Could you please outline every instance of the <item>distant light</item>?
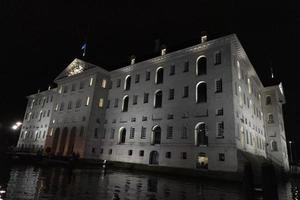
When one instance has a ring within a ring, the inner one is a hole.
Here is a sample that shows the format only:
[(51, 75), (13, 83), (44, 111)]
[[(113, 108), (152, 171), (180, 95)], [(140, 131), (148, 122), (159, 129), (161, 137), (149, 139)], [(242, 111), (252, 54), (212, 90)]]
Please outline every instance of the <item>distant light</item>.
[(7, 192), (4, 190), (0, 190), (0, 194), (3, 194)]
[(18, 126), (22, 125), (22, 122), (16, 122), (17, 127)]
[(292, 142), (293, 141), (289, 141), (290, 145)]
[[(13, 130), (17, 130), (18, 128), (18, 126), (17, 125), (13, 125), (12, 128)], [(1, 190), (0, 192), (1, 194)]]

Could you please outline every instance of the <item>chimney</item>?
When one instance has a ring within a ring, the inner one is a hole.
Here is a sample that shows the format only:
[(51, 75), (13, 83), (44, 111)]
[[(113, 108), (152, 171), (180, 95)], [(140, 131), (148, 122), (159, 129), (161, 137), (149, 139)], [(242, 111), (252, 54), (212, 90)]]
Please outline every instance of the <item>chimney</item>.
[(166, 53), (166, 45), (163, 44), (161, 47), (161, 56), (165, 55)]
[(51, 88), (50, 84), (48, 87), (48, 90), (52, 89)]
[(201, 34), (201, 43), (203, 43), (207, 41), (207, 32), (206, 31), (202, 31)]
[(131, 55), (130, 59), (131, 63), (131, 65), (135, 64), (135, 59), (136, 59), (135, 55)]

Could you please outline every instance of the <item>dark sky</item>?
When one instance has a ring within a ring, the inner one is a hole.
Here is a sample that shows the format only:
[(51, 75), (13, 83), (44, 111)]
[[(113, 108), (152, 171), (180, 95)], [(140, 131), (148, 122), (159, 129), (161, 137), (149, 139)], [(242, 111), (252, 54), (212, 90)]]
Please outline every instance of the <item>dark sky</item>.
[[(287, 137), (300, 144), (300, 138), (297, 127), (299, 123), (300, 109), (297, 105), (300, 94), (299, 83), (295, 82), (300, 76), (299, 70), (300, 22), (300, 4), (295, 1), (244, 1), (226, 1), (208, 0), (186, 1), (136, 1), (132, 0), (112, 1), (62, 1), (0, 0), (0, 49), (1, 67), (0, 80), (1, 90), (0, 107), (0, 131), (6, 130), (15, 120), (22, 119), (27, 101), (25, 97), (30, 94), (36, 93), (38, 89), (45, 90), (49, 84), (53, 84), (53, 79), (76, 57), (81, 58), (81, 47), (87, 37), (88, 43), (86, 61), (90, 62), (109, 70), (122, 67), (128, 64), (130, 55), (135, 54), (138, 61), (153, 57), (154, 40), (158, 38), (167, 46), (169, 52), (199, 43), (201, 31), (207, 31), (210, 39), (229, 34), (236, 33), (240, 40), (263, 83), (268, 84), (270, 75), (270, 66), (274, 68), (275, 76), (283, 82), (287, 103), (284, 109)], [(298, 150), (300, 156), (300, 145)]]

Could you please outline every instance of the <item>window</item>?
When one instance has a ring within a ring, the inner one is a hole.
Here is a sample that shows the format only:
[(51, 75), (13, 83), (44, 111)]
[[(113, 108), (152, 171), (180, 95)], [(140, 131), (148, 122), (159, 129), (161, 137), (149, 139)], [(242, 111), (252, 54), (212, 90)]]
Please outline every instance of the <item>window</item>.
[(219, 153), (219, 161), (225, 161), (225, 154), (223, 153)]
[(131, 84), (131, 77), (129, 74), (128, 77), (127, 75), (125, 79), (124, 90), (130, 90)]
[(237, 61), (237, 68), (238, 78), (240, 81), (241, 77), (241, 70), (239, 61)]
[(85, 84), (83, 80), (82, 82), (81, 80), (79, 89), (83, 89)]
[[(58, 92), (60, 94), (62, 94), (62, 86), (60, 86)], [(33, 100), (31, 105), (31, 109), (32, 108), (34, 104), (34, 100)]]
[(111, 156), (112, 152), (112, 149), (109, 149), (109, 153)]
[(98, 103), (99, 108), (102, 108), (104, 103), (104, 102), (103, 98), (100, 98), (99, 101), (99, 105)]
[(168, 114), (167, 119), (174, 119), (174, 115), (172, 114)]
[(79, 136), (82, 137), (84, 134), (84, 127), (81, 127), (80, 130)]
[(270, 114), (269, 112), (268, 117), (268, 123), (274, 123), (274, 121), (273, 114)]
[(155, 92), (154, 101), (154, 108), (161, 108), (162, 106), (162, 92), (163, 91), (159, 90)]
[(135, 128), (131, 127), (130, 130), (130, 136), (129, 137), (130, 139), (134, 139), (135, 132)]
[(185, 152), (181, 152), (180, 156), (182, 160), (183, 159), (187, 159), (187, 153)]
[(133, 105), (136, 105), (138, 100), (138, 96), (136, 95), (134, 95), (133, 98)]
[(201, 56), (197, 59), (196, 70), (196, 75), (202, 75), (206, 74), (207, 62), (207, 60), (205, 56)]
[(90, 79), (89, 86), (92, 86), (93, 84), (93, 78), (91, 77)]
[(106, 108), (109, 108), (110, 106), (110, 100), (107, 100)]
[(68, 110), (71, 110), (72, 108), (72, 102), (71, 100), (68, 104)]
[(119, 129), (119, 133), (118, 144), (124, 144), (126, 140), (126, 129), (122, 127), (122, 128)]
[(47, 115), (48, 118), (50, 115), (50, 110), (48, 110)]
[(86, 104), (84, 105), (88, 106), (90, 101), (90, 97), (87, 97), (86, 100)]
[(271, 141), (271, 151), (278, 151), (277, 141), (276, 143), (276, 141)]
[(185, 86), (183, 92), (183, 98), (187, 98), (189, 95), (189, 86)]
[(199, 82), (196, 87), (196, 102), (199, 103), (207, 102), (207, 84), (204, 82)]
[(184, 64), (183, 72), (188, 72), (189, 70), (189, 62), (187, 60)]
[(249, 77), (247, 80), (248, 90), (249, 94), (253, 93), (252, 92), (251, 81)]
[(221, 52), (219, 51), (215, 53), (214, 65), (218, 65), (221, 64)]
[(271, 96), (267, 96), (266, 99), (266, 105), (271, 105), (272, 103)]
[(131, 156), (132, 156), (133, 152), (132, 150), (128, 150), (128, 155)]
[(170, 71), (169, 75), (174, 75), (175, 73), (175, 65), (171, 65), (170, 67)]
[(224, 122), (218, 122), (217, 125), (217, 137), (222, 138), (224, 137)]
[(76, 102), (76, 108), (82, 107), (81, 106), (81, 99), (78, 99)]
[(173, 127), (171, 126), (167, 126), (167, 139), (172, 139), (173, 137)]
[(135, 83), (139, 83), (140, 79), (140, 74), (136, 74), (135, 77)]
[(76, 89), (76, 84), (72, 84), (71, 91), (75, 91)]
[(147, 121), (147, 116), (142, 116), (142, 121)]
[(149, 72), (151, 71), (146, 71), (146, 81), (150, 80), (151, 73)]
[(167, 99), (172, 100), (174, 99), (174, 89), (169, 89), (169, 98)]
[(217, 81), (216, 79), (215, 87), (216, 85), (215, 92), (218, 93), (222, 92), (222, 79), (218, 79)]
[(64, 109), (64, 103), (62, 102), (60, 106), (60, 111), (63, 111)]
[(242, 95), (241, 86), (238, 86), (239, 96), (239, 103), (241, 107), (243, 104), (243, 100)]
[(136, 118), (134, 117), (132, 117), (131, 120), (131, 122), (136, 122)]
[(171, 152), (166, 152), (166, 153), (165, 157), (169, 159), (171, 158)]
[(216, 115), (218, 116), (222, 116), (223, 114), (223, 108), (218, 109), (216, 111)]
[(163, 82), (163, 75), (164, 69), (161, 67), (159, 67), (156, 71), (155, 83), (158, 84), (164, 83)]
[(103, 154), (103, 148), (100, 149), (100, 154)]
[(121, 79), (117, 79), (116, 87), (119, 88), (121, 84)]
[(118, 98), (116, 98), (114, 102), (114, 107), (118, 107)]
[(203, 122), (199, 122), (195, 127), (195, 146), (199, 146), (199, 145), (203, 146), (207, 146), (208, 144), (208, 137), (206, 131), (206, 124)]
[(105, 79), (103, 79), (101, 85), (102, 88), (106, 88), (107, 84), (107, 80)]
[(149, 97), (149, 93), (144, 93), (144, 103), (148, 103)]
[(145, 139), (146, 137), (146, 127), (143, 127), (142, 125), (141, 132), (141, 139)]
[(127, 94), (125, 97), (123, 97), (122, 112), (127, 112), (128, 110), (129, 98)]
[(139, 156), (142, 157), (144, 156), (144, 150), (140, 150), (139, 152)]
[(182, 127), (181, 139), (187, 139), (187, 127), (185, 126)]
[(114, 139), (115, 129), (113, 128), (112, 127), (110, 135), (110, 139)]
[[(98, 138), (98, 130), (96, 127), (94, 130), (94, 138)], [(104, 129), (103, 134), (103, 138), (105, 138), (105, 135), (106, 129)]]

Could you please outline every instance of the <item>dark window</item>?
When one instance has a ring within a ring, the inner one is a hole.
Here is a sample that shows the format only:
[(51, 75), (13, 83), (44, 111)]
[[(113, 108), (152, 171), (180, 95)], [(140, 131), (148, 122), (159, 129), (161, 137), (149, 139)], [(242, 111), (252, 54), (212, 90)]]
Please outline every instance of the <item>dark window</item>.
[(169, 75), (174, 75), (175, 73), (175, 65), (171, 65), (170, 67), (170, 71)]
[(185, 152), (181, 152), (181, 159), (187, 159), (187, 153)]
[(140, 75), (138, 74), (136, 74), (135, 77), (135, 83), (139, 83), (140, 79)]
[(166, 158), (170, 159), (171, 157), (171, 152), (166, 152)]
[(118, 98), (116, 98), (114, 103), (114, 107), (118, 107)]
[(197, 101), (195, 102), (199, 103), (206, 102), (207, 100), (207, 84), (204, 82), (202, 82), (198, 84), (197, 87)]
[(216, 65), (221, 64), (221, 52), (220, 51), (215, 54), (215, 59), (214, 64)]
[(173, 137), (173, 127), (172, 126), (168, 126), (167, 129), (167, 139), (172, 139)]
[(169, 100), (173, 100), (174, 98), (174, 89), (169, 89)]
[(121, 79), (117, 79), (116, 87), (118, 87), (116, 88), (120, 87), (121, 83)]
[(112, 154), (112, 149), (109, 149), (109, 154)]
[(150, 75), (151, 75), (150, 71), (146, 71), (146, 81), (150, 80)]
[(157, 91), (155, 94), (155, 100), (154, 107), (157, 108), (161, 108), (162, 106), (162, 91)]
[(93, 147), (92, 149), (92, 153), (95, 153), (95, 148)]
[(146, 127), (142, 127), (141, 130), (141, 139), (145, 139), (146, 137)]
[(131, 127), (130, 130), (130, 137), (129, 135), (130, 139), (134, 139), (135, 132), (135, 128)]
[(187, 60), (184, 64), (183, 72), (188, 72), (189, 70), (189, 62)]
[(225, 154), (223, 153), (219, 153), (219, 161), (225, 161)]
[(149, 97), (149, 93), (144, 93), (144, 103), (148, 103)]
[(137, 103), (138, 97), (139, 96), (135, 95), (133, 97), (133, 105), (136, 105)]
[[(98, 129), (96, 127), (94, 131), (94, 138), (98, 138)], [(105, 137), (105, 131), (103, 133), (104, 136), (103, 137)], [(105, 129), (104, 129), (105, 130)]]
[(109, 108), (110, 106), (110, 100), (107, 100), (106, 108)]
[(221, 109), (217, 109), (216, 114), (218, 116), (222, 116), (223, 114), (223, 108), (219, 108)]
[(128, 155), (131, 156), (133, 152), (132, 150), (128, 150)]
[(222, 79), (218, 79), (220, 80), (216, 80), (216, 87), (215, 92), (218, 93), (222, 92)]
[(130, 90), (131, 84), (131, 76), (127, 76), (125, 80), (125, 85), (124, 90)]
[(115, 129), (113, 128), (112, 127), (110, 135), (110, 139), (113, 139), (114, 137)]
[(174, 117), (174, 115), (172, 114), (168, 114), (167, 119), (173, 119)]
[(197, 64), (197, 75), (201, 75), (206, 74), (207, 62), (207, 61), (206, 57), (202, 57), (198, 59)]
[(156, 75), (156, 84), (160, 84), (163, 83), (164, 69), (163, 68), (159, 68), (158, 70), (157, 68)]
[(147, 116), (142, 116), (142, 121), (147, 121)]
[(183, 98), (187, 98), (189, 95), (189, 86), (185, 86), (184, 89), (183, 94)]
[(143, 157), (144, 155), (144, 150), (140, 150), (139, 152), (139, 156)]
[(224, 136), (224, 122), (218, 122), (217, 125), (217, 137), (219, 137), (223, 138)]
[(123, 99), (122, 113), (123, 112), (127, 112), (128, 110), (129, 97), (127, 96), (126, 95)]
[(271, 96), (267, 96), (266, 99), (266, 105), (271, 105), (272, 103)]

